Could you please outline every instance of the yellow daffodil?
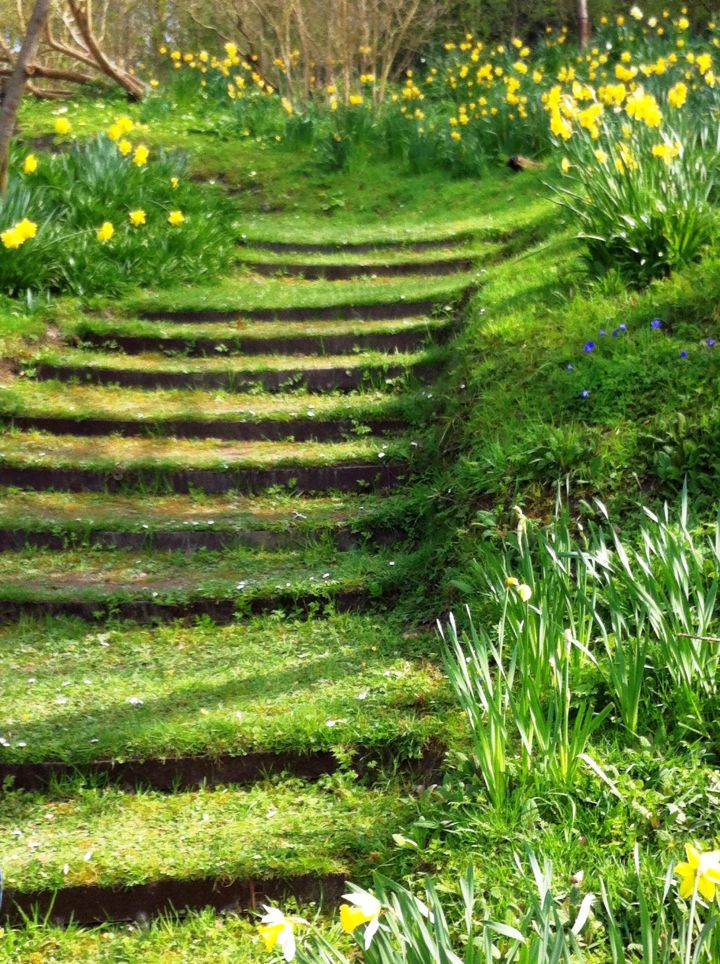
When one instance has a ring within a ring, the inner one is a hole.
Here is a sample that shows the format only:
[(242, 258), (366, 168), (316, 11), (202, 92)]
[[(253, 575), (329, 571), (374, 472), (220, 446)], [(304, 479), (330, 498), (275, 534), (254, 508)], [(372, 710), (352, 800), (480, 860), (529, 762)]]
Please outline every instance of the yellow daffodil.
[(523, 602), (528, 602), (532, 596), (532, 589), (526, 584), (520, 584), (517, 588), (518, 595), (519, 595)]
[(37, 233), (37, 224), (24, 217), (12, 227), (4, 231), (0, 236), (0, 240), (6, 249), (16, 249), (20, 247), (27, 241), (35, 237)]
[(571, 163), (567, 157), (563, 157), (561, 163), (561, 169), (563, 174), (567, 174), (570, 170), (572, 166)]
[(668, 90), (667, 99), (670, 106), (677, 109), (682, 108), (687, 99), (688, 89), (686, 84), (682, 82), (678, 82)]
[(515, 587), (519, 585), (519, 581), (517, 578), (510, 576), (506, 577), (504, 584), (506, 588), (510, 588)]
[(128, 156), (132, 151), (132, 146), (131, 142), (126, 139), (124, 139), (119, 142), (118, 147), (119, 152), (124, 156)]
[(136, 209), (129, 212), (129, 217), (130, 221), (133, 226), (138, 226), (146, 224), (146, 212), (142, 209)]
[(173, 210), (169, 212), (168, 219), (168, 223), (174, 226), (182, 225), (185, 221), (185, 217), (183, 213), (179, 210)]
[(144, 145), (140, 144), (135, 150), (133, 157), (133, 162), (136, 166), (141, 167), (146, 165), (148, 160), (149, 152), (148, 148)]
[(170, 181), (171, 187), (176, 190), (179, 186), (179, 178), (176, 176), (170, 177)]
[(272, 952), (277, 945), (282, 952), (284, 960), (289, 963), (294, 960), (296, 952), (296, 944), (294, 928), (299, 925), (308, 923), (303, 919), (295, 917), (286, 916), (281, 910), (264, 905), (266, 912), (261, 919), (258, 931), (267, 951)]
[(101, 242), (107, 242), (114, 236), (114, 228), (111, 222), (105, 221), (97, 231), (97, 239)]
[(692, 896), (695, 890), (707, 901), (712, 901), (715, 896), (717, 884), (720, 883), (720, 851), (699, 851), (690, 843), (685, 846), (687, 861), (678, 864), (675, 869), (675, 873), (680, 877), (679, 892), (680, 896), (686, 899)]
[(31, 153), (26, 156), (23, 166), (23, 170), (25, 174), (29, 174), (34, 173), (37, 169), (38, 165), (37, 156)]
[(365, 892), (342, 895), (348, 903), (340, 906), (340, 919), (342, 928), (345, 933), (352, 933), (362, 924), (368, 924), (364, 934), (364, 944), (366, 951), (370, 946), (373, 938), (380, 926), (380, 914), (383, 906), (372, 894)]
[(116, 122), (115, 122), (109, 126), (107, 130), (107, 135), (112, 141), (116, 142), (120, 139), (122, 135), (122, 131), (120, 125)]
[(70, 121), (64, 117), (60, 117), (55, 120), (55, 133), (61, 136), (67, 136), (71, 131), (72, 127)]

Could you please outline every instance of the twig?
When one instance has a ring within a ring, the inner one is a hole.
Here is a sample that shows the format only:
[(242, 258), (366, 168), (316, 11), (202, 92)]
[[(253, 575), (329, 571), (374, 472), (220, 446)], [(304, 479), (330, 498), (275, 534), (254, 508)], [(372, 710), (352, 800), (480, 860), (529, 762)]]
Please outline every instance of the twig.
[(713, 642), (720, 643), (720, 637), (710, 636), (706, 636), (694, 634), (680, 633), (675, 634), (682, 638), (695, 639), (701, 641)]

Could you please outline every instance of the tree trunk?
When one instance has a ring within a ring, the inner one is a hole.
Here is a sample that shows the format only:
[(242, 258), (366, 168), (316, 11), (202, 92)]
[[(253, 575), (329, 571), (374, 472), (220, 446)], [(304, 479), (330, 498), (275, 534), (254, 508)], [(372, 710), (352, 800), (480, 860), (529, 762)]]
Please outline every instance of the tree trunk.
[(12, 76), (4, 87), (4, 95), (0, 113), (0, 196), (7, 192), (10, 145), (17, 115), (22, 98), (30, 73), (29, 68), (36, 54), (40, 38), (50, 16), (51, 0), (36, 0), (35, 6), (27, 26), (26, 34), (16, 61), (15, 68)]
[(579, 36), (579, 43), (582, 50), (586, 47), (590, 39), (590, 23), (588, 11), (588, 4), (587, 0), (577, 0), (577, 9)]

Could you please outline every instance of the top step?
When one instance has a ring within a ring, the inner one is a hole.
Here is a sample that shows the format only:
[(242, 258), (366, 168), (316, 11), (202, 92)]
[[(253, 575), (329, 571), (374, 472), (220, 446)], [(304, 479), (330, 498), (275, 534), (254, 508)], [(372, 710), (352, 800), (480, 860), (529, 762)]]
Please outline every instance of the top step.
[(474, 241), (476, 236), (471, 232), (462, 232), (443, 237), (419, 240), (405, 239), (379, 239), (371, 241), (357, 242), (350, 240), (326, 243), (314, 243), (295, 241), (256, 240), (245, 236), (241, 237), (241, 244), (281, 254), (332, 254), (336, 253), (363, 254), (379, 251), (396, 251), (419, 252), (441, 249), (449, 246)]

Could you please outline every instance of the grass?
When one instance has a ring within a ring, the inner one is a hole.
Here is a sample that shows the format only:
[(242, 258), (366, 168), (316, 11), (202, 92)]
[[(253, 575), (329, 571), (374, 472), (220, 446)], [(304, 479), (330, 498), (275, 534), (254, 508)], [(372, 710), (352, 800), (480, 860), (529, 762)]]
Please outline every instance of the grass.
[(10, 843), (4, 848), (3, 865), (6, 887), (25, 892), (74, 885), (123, 885), (168, 879), (214, 878), (263, 880), (272, 877), (290, 878), (302, 874), (324, 875), (383, 866), (383, 854), (398, 821), (416, 812), (416, 805), (404, 798), (398, 786), (379, 791), (353, 786), (350, 780), (333, 791), (291, 780), (278, 784), (258, 785), (247, 790), (227, 788), (169, 795), (150, 792), (131, 794), (112, 789), (93, 789), (76, 782), (59, 787), (54, 795), (12, 791), (4, 795), (0, 829)]
[(209, 358), (170, 357), (160, 353), (148, 353), (137, 356), (128, 356), (68, 348), (60, 350), (45, 349), (35, 357), (38, 364), (75, 367), (79, 370), (86, 369), (173, 372), (218, 372), (229, 371), (240, 381), (244, 373), (288, 371), (298, 372), (332, 368), (344, 369), (373, 368), (381, 370), (385, 367), (399, 365), (409, 368), (423, 361), (430, 361), (444, 357), (444, 353), (438, 349), (424, 352), (392, 354), (372, 351), (360, 354), (317, 356), (302, 356), (260, 355), (243, 358), (241, 365), (234, 361), (229, 361), (221, 355)]
[(156, 531), (188, 528), (232, 530), (237, 529), (258, 529), (282, 532), (292, 530), (308, 530), (339, 525), (344, 521), (371, 517), (387, 500), (365, 494), (360, 500), (352, 496), (303, 498), (295, 494), (279, 491), (260, 496), (207, 496), (197, 493), (186, 496), (121, 495), (85, 493), (36, 492), (4, 489), (0, 499), (0, 526), (24, 528), (28, 530), (51, 528), (81, 534), (96, 528), (108, 528), (121, 531), (141, 531), (146, 528)]
[(57, 436), (41, 432), (12, 432), (0, 437), (0, 460), (4, 466), (59, 468), (73, 467), (112, 473), (149, 469), (176, 471), (197, 469), (238, 470), (255, 468), (335, 465), (371, 462), (379, 466), (403, 458), (409, 449), (400, 441), (383, 442), (374, 439), (332, 443), (258, 442), (239, 443), (216, 440), (184, 440), (164, 438), (124, 438), (104, 436), (88, 440), (73, 436)]
[(238, 548), (223, 553), (161, 554), (116, 551), (112, 553), (78, 549), (59, 552), (28, 550), (0, 556), (0, 599), (8, 601), (82, 601), (108, 605), (131, 599), (141, 599), (160, 604), (203, 599), (234, 601), (239, 612), (255, 598), (280, 597), (291, 598), (309, 593), (320, 601), (331, 598), (340, 591), (361, 591), (370, 598), (379, 597), (390, 588), (397, 589), (416, 564), (414, 558), (391, 552), (339, 552), (321, 542), (304, 550), (280, 550), (271, 552)]
[(285, 265), (306, 265), (312, 267), (350, 266), (356, 268), (358, 274), (364, 269), (383, 266), (412, 265), (418, 267), (418, 273), (432, 274), (432, 266), (461, 259), (469, 259), (482, 263), (499, 257), (503, 250), (503, 244), (466, 240), (462, 239), (450, 246), (415, 251), (410, 247), (408, 251), (401, 248), (381, 249), (354, 253), (350, 245), (340, 250), (329, 253), (277, 252), (261, 248), (255, 248), (247, 241), (238, 251), (238, 261), (242, 263), (276, 265), (280, 268)]
[(442, 331), (448, 323), (446, 318), (426, 318), (371, 321), (348, 320), (334, 323), (330, 322), (270, 322), (194, 323), (147, 321), (117, 317), (111, 319), (78, 317), (74, 313), (60, 324), (65, 337), (90, 338), (107, 338), (106, 348), (112, 348), (113, 338), (119, 336), (155, 339), (162, 348), (162, 339), (186, 339), (189, 347), (196, 341), (202, 339), (212, 339), (220, 352), (224, 344), (230, 350), (237, 339), (254, 341), (258, 343), (275, 338), (303, 337), (320, 339), (338, 335), (360, 336), (375, 334), (393, 334), (410, 331), (426, 332), (429, 337)]
[(447, 691), (438, 668), (428, 660), (435, 641), (420, 633), (402, 640), (401, 625), (390, 619), (356, 615), (338, 615), (326, 620), (303, 622), (278, 617), (256, 618), (241, 626), (186, 625), (170, 624), (150, 629), (115, 626), (101, 631), (76, 621), (34, 622), (0, 629), (0, 640), (8, 711), (3, 714), (0, 762), (59, 760), (77, 764), (97, 759), (144, 759), (292, 750), (306, 753), (336, 748), (342, 756), (373, 748), (391, 749), (396, 761), (415, 752), (428, 741), (448, 738)]
[[(282, 280), (239, 273), (224, 279), (211, 286), (188, 286), (143, 292), (134, 297), (129, 295), (124, 301), (125, 309), (133, 314), (159, 310), (188, 312), (213, 310), (235, 312), (242, 318), (243, 311), (251, 311), (255, 309), (280, 310), (298, 308), (321, 308), (386, 304), (396, 305), (417, 300), (436, 300), (443, 303), (458, 297), (476, 281), (476, 272), (466, 272), (448, 276), (429, 276), (413, 280), (411, 298), (408, 292), (407, 278), (383, 278), (340, 281), (306, 281), (295, 279)], [(102, 306), (102, 302), (92, 301), (94, 305)]]
[(383, 392), (372, 391), (350, 395), (242, 395), (218, 392), (209, 398), (206, 392), (185, 390), (157, 390), (151, 393), (139, 390), (20, 380), (0, 390), (0, 416), (29, 415), (36, 417), (88, 419), (99, 418), (144, 420), (150, 432), (153, 426), (162, 427), (163, 421), (186, 420), (203, 422), (215, 420), (251, 422), (261, 419), (292, 423), (294, 419), (316, 417), (320, 422), (354, 418), (361, 425), (364, 420), (382, 418), (405, 418), (417, 423), (429, 417), (432, 411), (431, 400), (422, 395), (389, 395)]

